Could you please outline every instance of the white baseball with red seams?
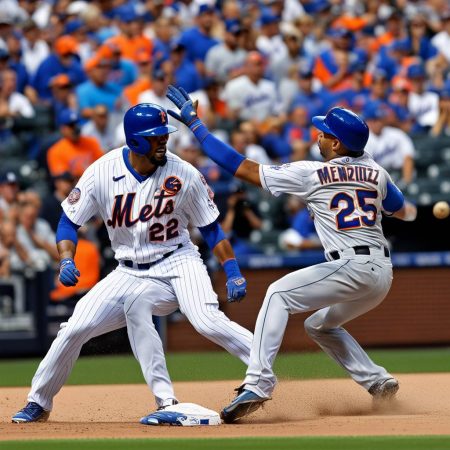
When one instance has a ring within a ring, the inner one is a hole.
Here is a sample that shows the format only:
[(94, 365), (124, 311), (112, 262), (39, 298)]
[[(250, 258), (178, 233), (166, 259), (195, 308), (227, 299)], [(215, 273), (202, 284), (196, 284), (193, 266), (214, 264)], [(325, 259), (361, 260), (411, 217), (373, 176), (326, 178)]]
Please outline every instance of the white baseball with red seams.
[[(127, 325), (132, 349), (141, 366), (146, 382), (153, 392), (159, 407), (170, 403), (175, 397), (167, 370), (161, 341), (152, 321), (152, 315), (167, 315), (179, 308), (198, 331), (248, 364), (252, 337), (252, 333), (229, 319), (219, 310), (217, 296), (214, 292), (208, 274), (195, 245), (191, 242), (187, 228), (189, 224), (198, 227), (203, 227), (215, 221), (219, 214), (211, 192), (204, 179), (195, 168), (172, 153), (167, 152), (167, 162), (146, 179), (135, 172), (128, 160), (129, 148), (118, 148), (103, 156), (87, 169), (70, 195), (62, 204), (65, 213), (74, 224), (82, 225), (99, 213), (105, 222), (118, 265), (116, 269), (101, 281), (77, 303), (74, 313), (67, 323), (62, 324), (58, 335), (34, 376), (28, 400), (37, 403), (47, 410), (51, 410), (54, 397), (66, 381), (84, 343), (94, 337)], [(138, 269), (135, 265), (156, 262), (147, 269)]]

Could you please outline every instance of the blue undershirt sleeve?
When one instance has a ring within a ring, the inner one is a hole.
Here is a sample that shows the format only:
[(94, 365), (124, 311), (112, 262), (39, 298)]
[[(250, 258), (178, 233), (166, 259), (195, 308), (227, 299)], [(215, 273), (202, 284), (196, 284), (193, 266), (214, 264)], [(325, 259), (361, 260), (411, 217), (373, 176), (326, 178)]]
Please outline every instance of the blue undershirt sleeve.
[(226, 238), (224, 233), (220, 225), (217, 220), (206, 226), (198, 228), (203, 237), (203, 238), (208, 245), (210, 249), (214, 249), (214, 248), (218, 243)]
[(403, 207), (405, 201), (404, 197), (402, 193), (394, 183), (388, 182), (387, 185), (387, 193), (385, 198), (382, 202), (383, 209), (388, 212), (393, 213), (399, 210)]
[(246, 158), (235, 150), (234, 148), (223, 142), (210, 133), (206, 126), (199, 120), (196, 120), (190, 127), (193, 133), (200, 143), (205, 154), (220, 166), (229, 172), (234, 175), (241, 164)]
[(56, 241), (57, 243), (63, 240), (70, 240), (76, 245), (78, 241), (77, 231), (80, 226), (72, 222), (63, 211), (59, 222), (56, 233)]

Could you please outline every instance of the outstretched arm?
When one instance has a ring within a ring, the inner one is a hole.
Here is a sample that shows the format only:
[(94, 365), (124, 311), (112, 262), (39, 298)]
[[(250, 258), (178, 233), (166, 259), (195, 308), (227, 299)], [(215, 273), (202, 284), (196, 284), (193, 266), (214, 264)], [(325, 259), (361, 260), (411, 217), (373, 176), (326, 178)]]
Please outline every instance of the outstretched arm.
[(229, 145), (221, 141), (209, 132), (207, 128), (199, 118), (197, 114), (197, 106), (191, 99), (183, 88), (176, 88), (173, 86), (169, 86), (167, 96), (180, 110), (179, 114), (168, 109), (169, 114), (189, 127), (200, 143), (204, 153), (220, 166), (238, 178), (253, 184), (257, 186), (261, 186), (259, 171), (259, 164), (246, 158)]
[(385, 198), (383, 201), (383, 208), (386, 215), (390, 217), (394, 217), (406, 221), (415, 221), (417, 214), (417, 209), (415, 205), (405, 199), (402, 193), (393, 183), (389, 182), (387, 184), (387, 193)]

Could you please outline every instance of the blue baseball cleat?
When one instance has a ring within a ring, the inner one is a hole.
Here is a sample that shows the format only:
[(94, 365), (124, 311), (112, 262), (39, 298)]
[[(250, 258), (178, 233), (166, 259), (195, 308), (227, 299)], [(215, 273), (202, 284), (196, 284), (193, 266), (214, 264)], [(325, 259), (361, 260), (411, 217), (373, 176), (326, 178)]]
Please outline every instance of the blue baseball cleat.
[(239, 389), (238, 394), (230, 404), (221, 411), (221, 416), (222, 420), (226, 423), (232, 423), (254, 412), (261, 407), (264, 402), (271, 399), (261, 397), (254, 393), (248, 390), (243, 390)]
[(50, 412), (45, 410), (38, 404), (34, 402), (29, 402), (24, 408), (15, 414), (12, 418), (12, 422), (15, 423), (38, 422), (43, 422), (47, 420), (49, 416)]

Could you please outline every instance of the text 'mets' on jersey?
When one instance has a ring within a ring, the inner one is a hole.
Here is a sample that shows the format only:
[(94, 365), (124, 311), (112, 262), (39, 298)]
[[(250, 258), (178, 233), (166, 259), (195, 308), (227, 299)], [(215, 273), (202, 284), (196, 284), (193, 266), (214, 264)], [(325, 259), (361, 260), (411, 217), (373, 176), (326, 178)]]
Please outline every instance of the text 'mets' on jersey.
[(326, 162), (306, 161), (301, 161), (279, 166), (260, 165), (260, 172), (261, 181), (264, 188), (276, 196), (285, 193), (296, 195), (304, 201), (313, 215), (317, 232), (326, 252), (334, 251), (362, 245), (379, 247), (387, 245), (381, 228), (382, 210), (382, 202), (386, 196), (387, 190), (387, 181), (392, 182), (388, 173), (372, 159), (366, 152), (363, 156), (356, 158), (346, 156)]
[(203, 177), (193, 166), (168, 151), (166, 165), (159, 167), (151, 176), (144, 178), (134, 171), (129, 161), (129, 149), (121, 147), (111, 151), (88, 167), (68, 197), (62, 203), (63, 210), (72, 222), (78, 225), (82, 225), (95, 215), (100, 214), (107, 228), (116, 260), (131, 260), (137, 263), (146, 263), (158, 260), (166, 253), (176, 248), (179, 243), (186, 245), (189, 241), (188, 223), (199, 228), (208, 225), (217, 219), (219, 212), (213, 200), (213, 194)]

